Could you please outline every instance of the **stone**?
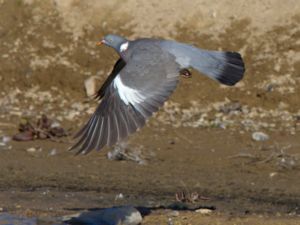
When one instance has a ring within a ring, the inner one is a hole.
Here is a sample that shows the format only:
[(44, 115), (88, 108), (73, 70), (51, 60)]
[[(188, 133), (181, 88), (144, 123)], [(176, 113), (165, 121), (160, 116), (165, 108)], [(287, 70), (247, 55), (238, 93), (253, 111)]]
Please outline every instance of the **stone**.
[(32, 131), (25, 131), (20, 133), (19, 133), (13, 136), (13, 140), (18, 141), (30, 141), (34, 139), (34, 135)]
[(36, 152), (36, 148), (32, 147), (30, 148), (29, 148), (25, 151), (32, 153)]
[(116, 200), (120, 200), (124, 199), (124, 195), (121, 193), (117, 194), (115, 197), (115, 202)]
[(54, 128), (61, 127), (61, 124), (59, 122), (55, 121), (51, 123), (50, 128)]
[(195, 210), (195, 212), (207, 215), (207, 214), (211, 214), (213, 211), (214, 210), (203, 208)]
[(105, 225), (137, 225), (141, 223), (142, 221), (142, 217), (140, 212), (135, 208), (131, 206), (120, 206), (122, 207), (117, 207), (107, 208), (99, 210), (88, 211), (68, 216), (65, 216), (62, 218), (63, 222), (74, 224), (82, 224)]
[(50, 156), (53, 156), (57, 154), (57, 150), (55, 148), (51, 150), (50, 151), (48, 155)]
[(173, 217), (178, 217), (179, 215), (179, 211), (175, 210), (173, 210), (167, 214), (170, 216)]
[(276, 176), (277, 175), (279, 174), (276, 172), (271, 172), (269, 175), (270, 178), (272, 178)]
[(72, 121), (76, 118), (75, 117), (79, 115), (79, 112), (74, 110), (70, 111), (68, 113), (65, 117), (65, 119), (70, 120), (68, 121)]
[(5, 143), (6, 144), (11, 141), (12, 138), (9, 136), (2, 136), (2, 138), (1, 142)]
[(92, 76), (90, 77), (84, 81), (84, 83), (86, 94), (89, 97), (91, 97), (95, 95), (97, 91), (97, 87), (96, 82), (97, 78), (96, 76)]
[(266, 134), (262, 132), (255, 132), (253, 133), (252, 134), (252, 139), (256, 141), (265, 141), (269, 139), (269, 136)]

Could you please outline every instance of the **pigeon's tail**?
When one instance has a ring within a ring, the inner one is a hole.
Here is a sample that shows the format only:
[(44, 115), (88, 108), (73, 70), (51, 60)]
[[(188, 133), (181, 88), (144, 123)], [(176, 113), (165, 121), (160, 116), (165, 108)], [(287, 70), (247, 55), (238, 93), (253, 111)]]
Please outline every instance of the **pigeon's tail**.
[(220, 83), (231, 86), (235, 84), (242, 79), (245, 71), (244, 63), (242, 59), (240, 54), (236, 52), (226, 52), (208, 51), (198, 50), (201, 51), (201, 54), (198, 54), (198, 57), (192, 58), (190, 66), (205, 74), (213, 79), (218, 80)]
[(218, 81), (223, 84), (232, 86), (242, 79), (245, 71), (244, 63), (242, 59), (240, 54), (236, 52), (229, 52), (213, 51), (203, 50), (195, 47), (191, 45), (183, 44), (171, 41), (166, 41), (161, 44), (166, 50), (175, 56), (177, 62), (184, 68), (192, 67), (197, 70), (211, 78)]

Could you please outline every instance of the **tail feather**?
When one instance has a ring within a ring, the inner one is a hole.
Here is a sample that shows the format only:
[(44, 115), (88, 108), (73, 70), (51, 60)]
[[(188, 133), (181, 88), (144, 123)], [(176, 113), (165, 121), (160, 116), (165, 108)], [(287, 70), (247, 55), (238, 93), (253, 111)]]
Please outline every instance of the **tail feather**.
[[(240, 54), (236, 52), (223, 52), (224, 56), (224, 58), (217, 58), (215, 59), (221, 61), (222, 66), (213, 68), (211, 68), (211, 71), (214, 75), (215, 79), (217, 79), (220, 83), (231, 86), (234, 85), (243, 78), (245, 70), (244, 62), (243, 61)], [(211, 65), (214, 66), (214, 64)]]
[(236, 52), (229, 52), (213, 51), (203, 50), (195, 47), (195, 46), (179, 43), (172, 41), (165, 41), (160, 45), (166, 50), (170, 53), (175, 56), (177, 62), (184, 68), (192, 67), (193, 68), (213, 79), (218, 81), (223, 84), (231, 86), (235, 84), (242, 79), (245, 71), (245, 68), (243, 60), (240, 54)]

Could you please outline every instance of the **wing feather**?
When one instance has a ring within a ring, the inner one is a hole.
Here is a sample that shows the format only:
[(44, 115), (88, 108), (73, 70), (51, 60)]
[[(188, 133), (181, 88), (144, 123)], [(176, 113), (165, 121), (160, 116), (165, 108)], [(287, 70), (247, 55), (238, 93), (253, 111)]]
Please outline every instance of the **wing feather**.
[[(144, 126), (148, 118), (161, 107), (171, 94), (176, 87), (178, 82), (179, 69), (179, 65), (174, 63), (174, 59), (168, 55), (161, 58), (162, 54), (157, 54), (152, 60), (155, 61), (155, 66), (148, 64), (143, 59), (151, 60), (151, 56), (147, 55), (142, 55), (138, 57), (130, 63), (126, 64), (123, 60), (119, 59), (114, 67), (113, 71), (98, 92), (97, 96), (101, 101), (95, 112), (85, 126), (77, 133), (76, 137), (80, 137), (79, 141), (70, 149), (76, 149), (77, 153), (88, 153), (93, 149), (100, 150), (105, 146), (111, 146)], [(152, 52), (152, 48), (147, 50)]]

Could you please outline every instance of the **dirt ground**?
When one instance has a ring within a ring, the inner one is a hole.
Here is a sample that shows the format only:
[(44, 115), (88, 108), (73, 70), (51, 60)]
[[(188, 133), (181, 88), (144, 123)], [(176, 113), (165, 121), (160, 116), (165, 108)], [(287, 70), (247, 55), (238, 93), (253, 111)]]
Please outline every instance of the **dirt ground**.
[[(58, 0), (50, 1), (28, 0), (0, 0), (0, 211), (44, 220), (88, 209), (124, 205), (142, 206), (152, 208), (152, 212), (144, 218), (143, 224), (300, 224), (300, 219), (300, 76), (300, 6), (297, 0), (210, 1), (200, 0), (191, 2), (175, 0), (146, 1)], [(207, 49), (238, 51), (242, 54), (246, 65), (245, 78), (235, 87), (224, 87), (194, 71), (192, 79), (182, 79), (178, 88), (161, 110), (147, 124), (143, 129), (129, 138), (127, 148), (132, 157), (126, 160), (109, 160), (106, 155), (111, 149), (106, 148), (102, 151), (76, 156), (67, 150), (73, 141), (70, 136), (55, 140), (37, 140), (25, 142), (5, 141), (8, 137), (17, 133), (20, 120), (36, 121), (43, 113), (58, 123), (72, 134), (84, 124), (97, 105), (96, 101), (87, 97), (84, 88), (84, 81), (94, 75), (99, 87), (105, 79), (118, 56), (111, 49), (95, 47), (95, 43), (104, 35), (109, 33), (117, 33), (130, 38), (143, 37), (159, 37), (191, 43)], [(252, 139), (253, 132), (263, 132), (270, 138), (265, 141), (256, 141)], [(186, 203), (181, 208), (175, 197), (176, 193), (186, 193)], [(207, 216), (194, 211), (199, 208), (209, 208), (213, 211)], [(189, 197), (196, 193), (198, 198), (191, 202)], [(175, 216), (171, 213), (176, 210), (180, 213)]]

